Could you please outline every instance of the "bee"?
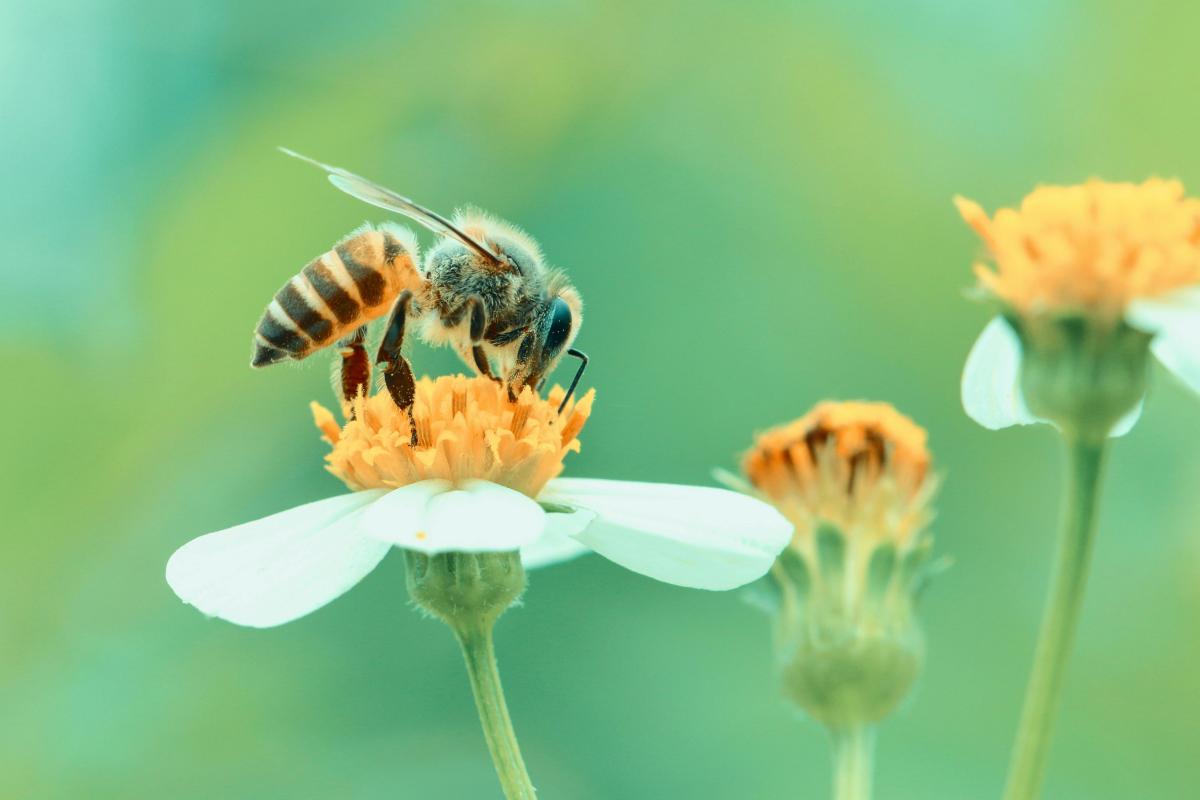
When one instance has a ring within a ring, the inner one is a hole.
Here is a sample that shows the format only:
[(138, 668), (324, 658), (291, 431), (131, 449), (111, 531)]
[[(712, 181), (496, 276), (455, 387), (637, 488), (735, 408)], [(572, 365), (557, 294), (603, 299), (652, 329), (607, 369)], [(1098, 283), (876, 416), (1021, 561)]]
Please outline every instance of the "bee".
[(320, 167), (339, 190), (374, 206), (399, 213), (440, 236), (421, 263), (416, 236), (393, 223), (362, 227), (303, 268), (278, 291), (257, 325), (252, 367), (261, 367), (287, 360), (299, 360), (336, 343), (341, 355), (340, 377), (343, 396), (348, 402), (369, 386), (371, 368), (365, 349), (367, 324), (391, 311), (376, 359), (388, 391), (400, 408), (411, 409), (416, 390), (411, 366), (401, 352), (407, 326), (412, 321), (420, 338), (434, 346), (451, 345), (472, 371), (505, 383), (512, 398), (526, 385), (537, 390), (566, 354), (581, 362), (559, 409), (567, 405), (588, 363), (588, 356), (572, 347), (582, 320), (582, 298), (563, 273), (548, 266), (536, 242), (516, 227), (478, 211), (458, 212), (452, 221), (362, 177), (284, 149), (285, 153)]

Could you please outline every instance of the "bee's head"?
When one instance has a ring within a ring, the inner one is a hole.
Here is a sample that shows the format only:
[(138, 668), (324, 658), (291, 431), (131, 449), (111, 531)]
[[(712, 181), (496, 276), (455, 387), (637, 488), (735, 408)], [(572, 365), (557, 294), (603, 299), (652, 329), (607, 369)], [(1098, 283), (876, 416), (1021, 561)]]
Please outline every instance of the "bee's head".
[(535, 331), (540, 351), (537, 357), (537, 364), (533, 370), (534, 374), (543, 377), (550, 375), (575, 340), (582, 322), (582, 302), (579, 293), (559, 275), (554, 275), (551, 285), (551, 298), (538, 320)]

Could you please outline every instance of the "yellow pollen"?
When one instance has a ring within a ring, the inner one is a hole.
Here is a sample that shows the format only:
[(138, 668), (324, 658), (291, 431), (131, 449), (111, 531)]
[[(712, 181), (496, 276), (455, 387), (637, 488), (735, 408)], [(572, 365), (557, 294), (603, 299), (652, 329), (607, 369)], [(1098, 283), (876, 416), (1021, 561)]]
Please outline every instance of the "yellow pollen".
[(428, 535), (425, 531), (419, 531), (415, 533), (415, 538), (419, 541), (423, 541), (427, 539)]
[(849, 537), (867, 537), (874, 541), (890, 541), (901, 547), (911, 544), (929, 519), (928, 505), (937, 481), (930, 476), (930, 458), (925, 430), (888, 404), (861, 402), (822, 402), (800, 419), (759, 434), (754, 446), (743, 456), (742, 469), (753, 486), (797, 526), (795, 544), (802, 549), (810, 548), (812, 534), (823, 521), (835, 525)]
[(965, 222), (979, 234), (995, 266), (978, 263), (973, 268), (982, 288), (1024, 315), (1063, 311), (1074, 311), (1110, 317), (1120, 316), (1131, 299), (1157, 296), (1200, 282), (1200, 201), (1186, 196), (1181, 182), (1154, 178), (1139, 184), (1106, 182), (1094, 179), (1077, 186), (1039, 186), (1023, 200), (1019, 209), (1000, 208), (991, 219), (978, 204), (958, 196), (954, 201)]
[(556, 412), (565, 390), (556, 386), (543, 400), (527, 387), (511, 402), (506, 388), (489, 378), (457, 376), (419, 379), (411, 416), (398, 408), (386, 391), (358, 397), (350, 404), (351, 418), (340, 426), (330, 411), (315, 402), (311, 404), (315, 423), (332, 449), (326, 457), (327, 469), (353, 490), (399, 487), (427, 479), (445, 479), (456, 483), (469, 479), (481, 479), (503, 485), (535, 498), (549, 480), (561, 473), (566, 453), (580, 450), (578, 435), (590, 414), (595, 390), (569, 403), (560, 415)]

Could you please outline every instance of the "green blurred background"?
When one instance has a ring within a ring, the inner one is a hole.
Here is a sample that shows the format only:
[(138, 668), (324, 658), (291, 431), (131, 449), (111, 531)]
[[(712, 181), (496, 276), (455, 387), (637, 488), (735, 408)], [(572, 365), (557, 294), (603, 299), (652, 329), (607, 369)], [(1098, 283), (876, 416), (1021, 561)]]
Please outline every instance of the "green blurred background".
[[(528, 228), (580, 287), (588, 307), (580, 345), (595, 358), (586, 380), (600, 396), (573, 474), (708, 484), (711, 466), (732, 464), (755, 430), (797, 416), (822, 397), (888, 399), (927, 427), (945, 480), (936, 528), (940, 550), (958, 562), (925, 599), (929, 660), (915, 698), (881, 729), (877, 796), (883, 800), (998, 797), (1047, 578), (1061, 459), (1051, 430), (983, 431), (962, 415), (956, 390), (964, 356), (990, 312), (963, 298), (978, 245), (949, 205), (959, 191), (992, 206), (1016, 202), (1035, 182), (1176, 175), (1200, 189), (1200, 108), (1194, 44), (1200, 9), (1190, 3), (722, 2), (305, 2), (22, 0), (0, 6), (1, 351), (5, 379), (0, 607), (0, 798), (483, 798), (499, 796), (452, 636), (407, 607), (401, 559), (392, 556), (355, 591), (305, 620), (264, 632), (208, 620), (176, 600), (162, 578), (167, 555), (193, 536), (337, 492), (305, 404), (331, 398), (326, 362), (254, 373), (247, 366), (253, 325), (277, 285), (358, 223), (382, 217), (274, 150), (281, 143), (379, 179), (440, 210), (472, 202)], [(500, 661), (528, 764), (544, 798), (798, 798), (828, 794), (828, 754), (822, 731), (784, 707), (774, 686), (766, 620), (736, 597), (661, 586), (592, 556), (534, 576), (524, 605), (499, 624)], [(1200, 534), (1196, 521), (1200, 405), (1160, 371), (1142, 425), (1115, 447), (1096, 562), (1047, 789), (1054, 800), (1195, 797), (1200, 730)], [(454, 368), (451, 357), (416, 345), (413, 357), (428, 372)]]

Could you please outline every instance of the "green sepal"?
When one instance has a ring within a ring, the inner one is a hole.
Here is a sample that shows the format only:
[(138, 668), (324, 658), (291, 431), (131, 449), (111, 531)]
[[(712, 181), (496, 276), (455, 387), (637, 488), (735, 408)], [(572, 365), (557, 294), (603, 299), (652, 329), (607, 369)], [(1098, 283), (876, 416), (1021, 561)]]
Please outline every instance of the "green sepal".
[(900, 560), (897, 570), (897, 578), (905, 589), (911, 594), (915, 588), (919, 577), (925, 565), (929, 561), (933, 548), (933, 538), (928, 535), (923, 535)]
[(773, 574), (769, 573), (742, 587), (740, 591), (741, 598), (751, 606), (770, 615), (774, 615), (780, 612), (783, 604), (783, 591)]
[(846, 559), (846, 542), (845, 537), (840, 529), (831, 525), (823, 524), (818, 527), (815, 535), (818, 569), (825, 580), (833, 581), (840, 580), (845, 571)]
[(812, 583), (812, 577), (810, 573), (808, 564), (804, 558), (794, 550), (786, 548), (777, 559), (777, 563), (797, 594), (802, 596), (807, 594)]
[(914, 604), (920, 599), (934, 578), (950, 569), (955, 562), (952, 556), (944, 555), (922, 564), (913, 578), (910, 588)]
[(555, 514), (570, 514), (575, 513), (577, 509), (568, 505), (541, 501), (537, 502), (546, 513)]
[(890, 543), (877, 546), (872, 554), (867, 569), (867, 602), (881, 607), (886, 601), (896, 573), (898, 557), (896, 547)]

